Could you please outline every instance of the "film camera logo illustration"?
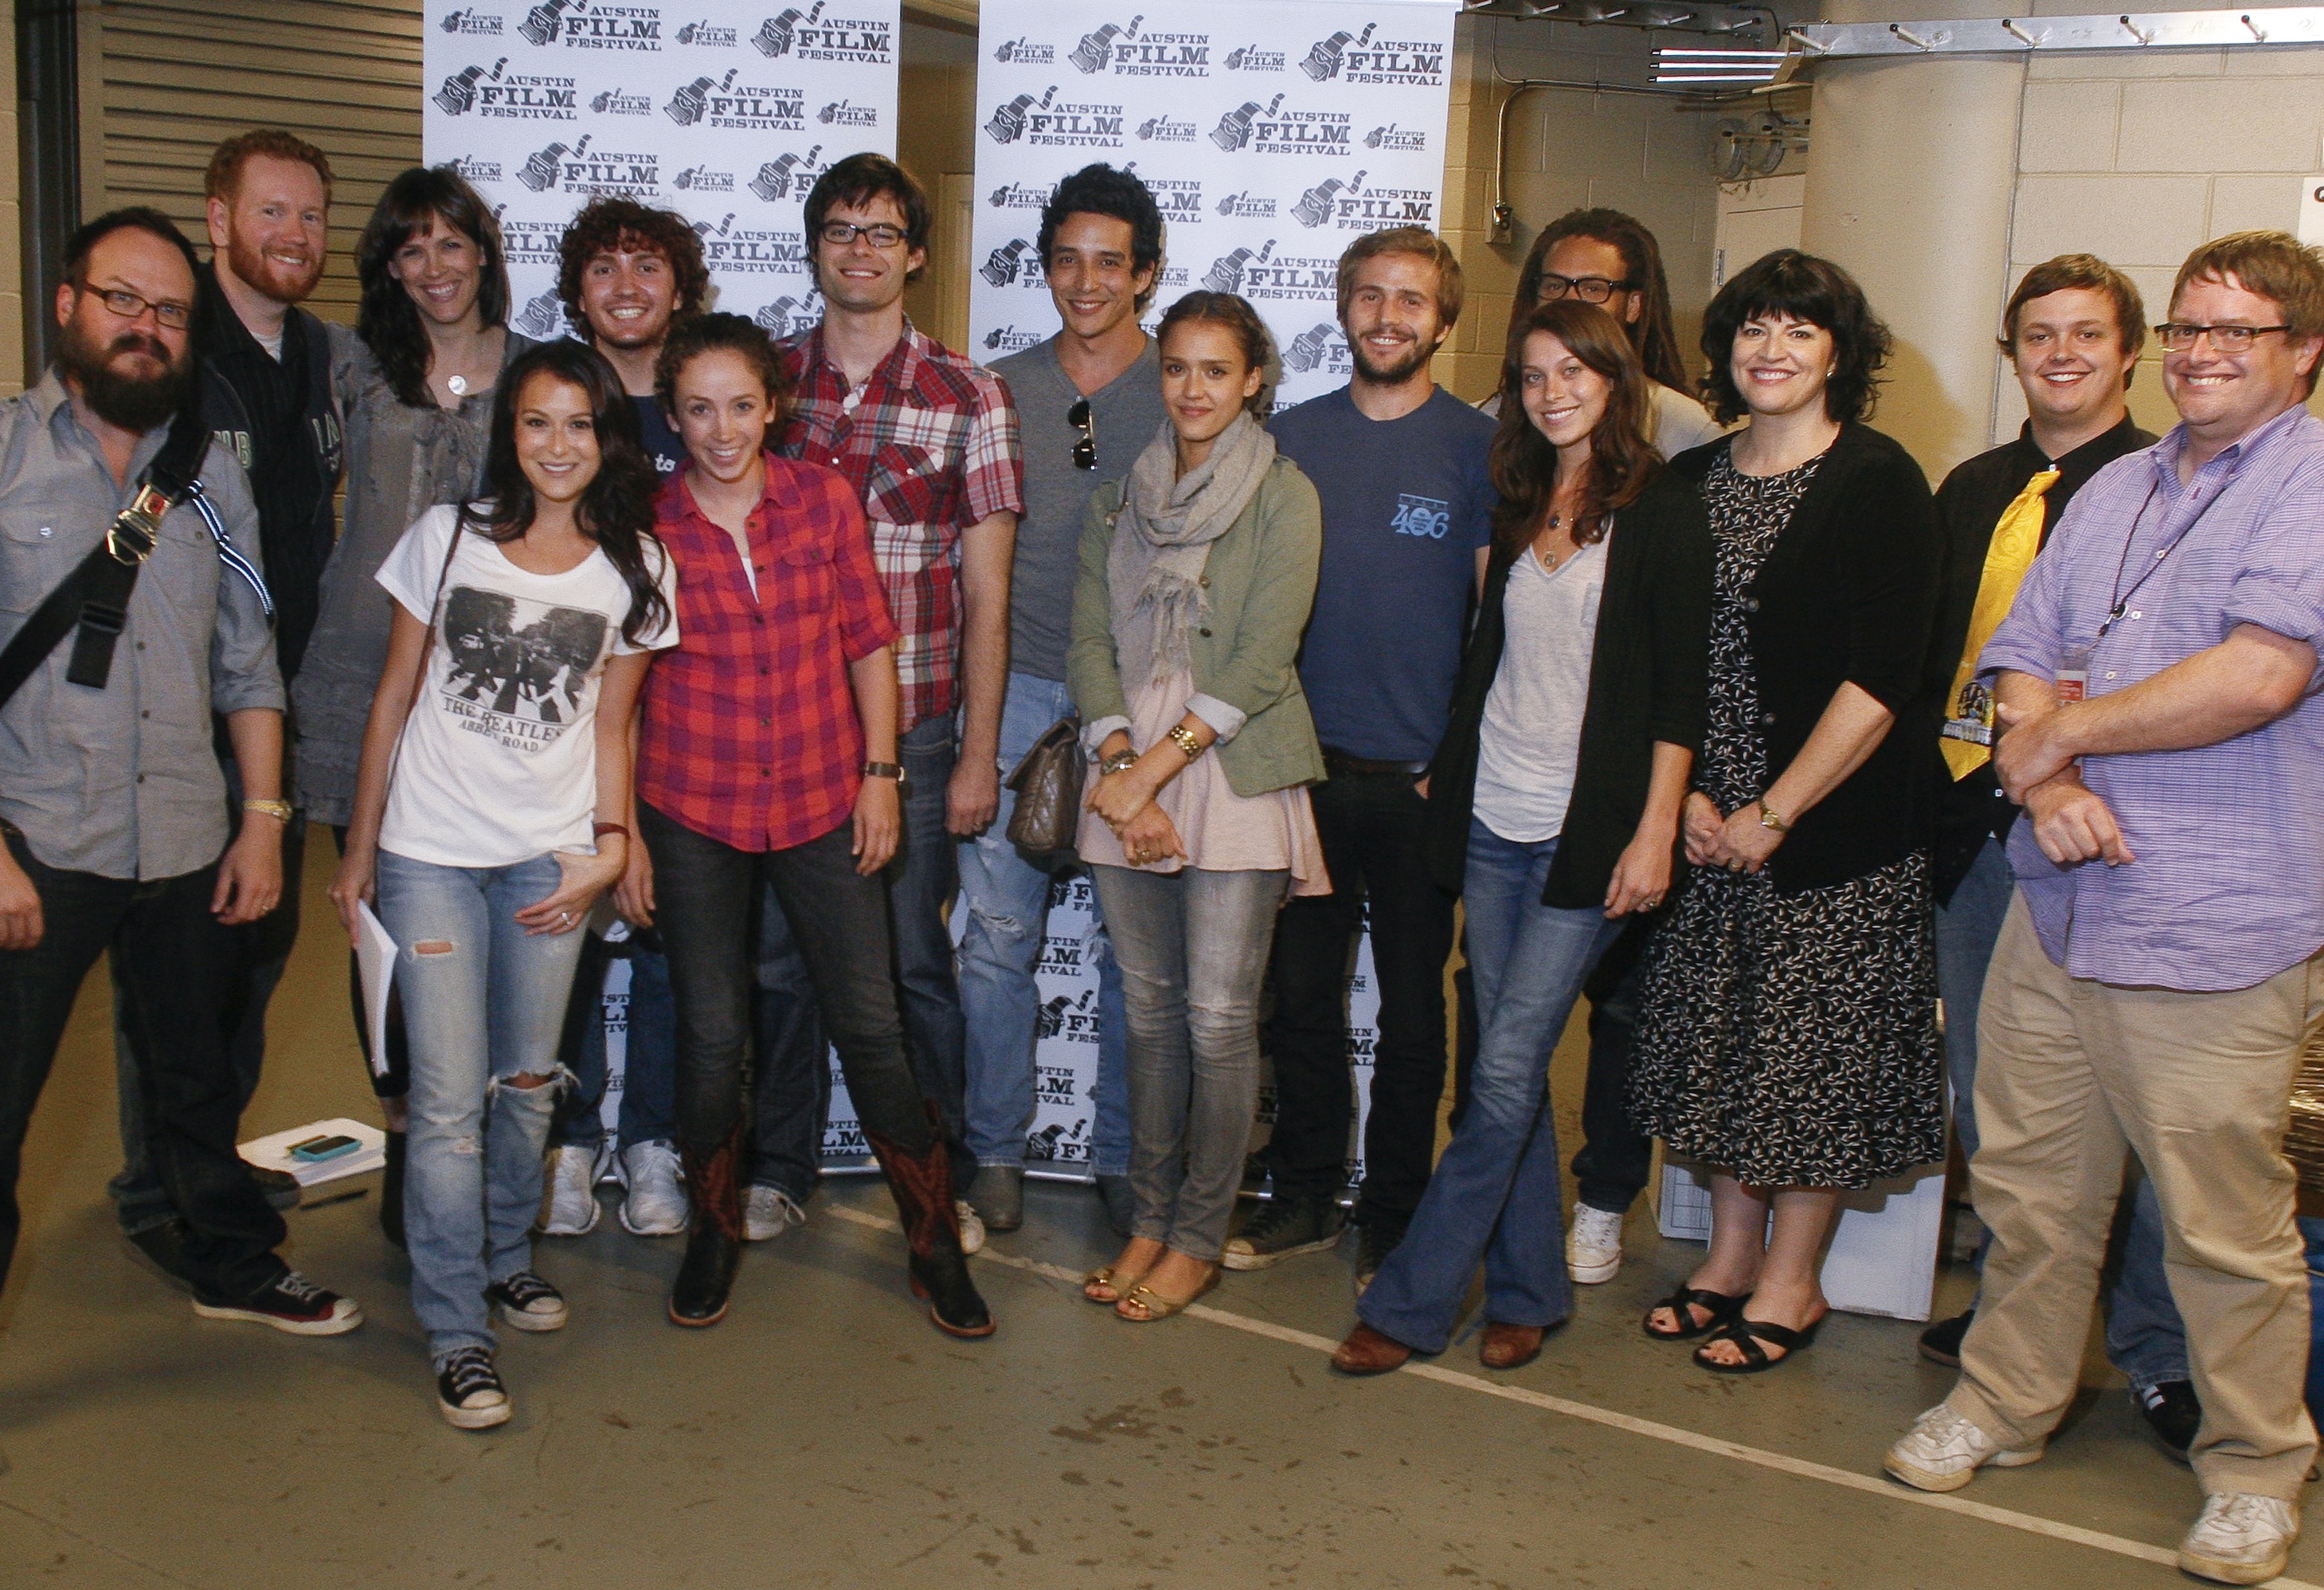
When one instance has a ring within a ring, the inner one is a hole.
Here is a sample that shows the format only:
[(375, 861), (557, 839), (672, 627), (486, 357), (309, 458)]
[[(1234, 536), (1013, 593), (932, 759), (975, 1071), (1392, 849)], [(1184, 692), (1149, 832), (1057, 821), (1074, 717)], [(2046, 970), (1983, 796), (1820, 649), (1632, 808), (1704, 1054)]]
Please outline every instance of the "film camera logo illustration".
[(1255, 195), (1245, 190), (1223, 196), (1214, 207), (1217, 213), (1223, 217), (1248, 218), (1273, 218), (1277, 212), (1277, 200), (1272, 195)]
[(451, 162), (454, 170), (465, 180), (473, 184), (496, 184), (503, 180), (503, 169), (499, 162), (483, 160), (471, 156), (463, 156)]
[(1319, 367), (1331, 356), (1333, 345), (1339, 337), (1339, 329), (1334, 324), (1319, 323), (1295, 337), (1283, 350), (1283, 363), (1287, 369), (1297, 374), (1306, 374)]
[(1057, 89), (1053, 84), (1037, 101), (1030, 94), (1020, 94), (997, 107), (984, 129), (998, 143), (1011, 144), (1023, 135), (1028, 125), (1030, 110), (1047, 109)]
[(1263, 108), (1256, 102), (1248, 101), (1223, 115), (1210, 134), (1213, 142), (1225, 153), (1236, 153), (1245, 148), (1252, 137), (1254, 124), (1263, 116), (1271, 116), (1281, 105), (1285, 96), (1279, 93)]
[(687, 46), (733, 48), (738, 42), (738, 32), (736, 29), (702, 21), (684, 23), (675, 34), (678, 43)]
[[(691, 83), (680, 86), (664, 109), (672, 120), (681, 126), (691, 126), (699, 122), (706, 112), (709, 96), (713, 90), (714, 79), (706, 76), (695, 79)], [(729, 69), (724, 79), (716, 81), (715, 92), (723, 92), (733, 84), (740, 69)]]
[(1291, 214), (1300, 224), (1310, 228), (1319, 227), (1333, 217), (1335, 198), (1343, 190), (1351, 194), (1360, 191), (1366, 172), (1359, 171), (1344, 181), (1337, 178), (1329, 179), (1306, 190), (1293, 207)]
[(992, 287), (1002, 288), (1015, 284), (1029, 267), (1038, 265), (1032, 254), (1033, 245), (1029, 240), (1019, 237), (992, 251), (978, 272)]
[(473, 65), (444, 79), (433, 100), (445, 114), (455, 116), (463, 115), (473, 109), (477, 100), (479, 81), (498, 81), (508, 60), (503, 56), (488, 68)]
[(1392, 123), (1373, 129), (1362, 139), (1366, 147), (1377, 150), (1423, 152), (1427, 148), (1427, 134), (1424, 129), (1407, 129)]
[(817, 21), (824, 8), (825, 0), (817, 0), (812, 8), (804, 14), (795, 7), (787, 8), (776, 15), (766, 18), (751, 41), (753, 47), (770, 59), (788, 54), (795, 46), (799, 30), (811, 26)]
[(821, 124), (848, 126), (872, 127), (878, 125), (877, 106), (858, 105), (844, 98), (825, 105), (817, 112), (817, 119)]
[(563, 14), (575, 0), (542, 0), (541, 4), (534, 5), (518, 29), (520, 35), (533, 45), (546, 47), (557, 40), (564, 26)]
[(1240, 247), (1213, 262), (1204, 279), (1204, 286), (1213, 292), (1234, 293), (1240, 291), (1247, 270), (1252, 264), (1265, 264), (1271, 255), (1276, 240), (1270, 239), (1256, 253), (1247, 247)]
[(503, 32), (503, 20), (501, 16), (482, 14), (472, 8), (461, 8), (446, 13), (438, 21), (439, 29), (448, 34), (485, 35), (497, 36)]
[(516, 328), (526, 337), (540, 340), (562, 334), (566, 328), (566, 320), (561, 301), (555, 289), (551, 288), (531, 299), (512, 319)]
[(1377, 23), (1367, 24), (1359, 36), (1342, 30), (1314, 43), (1306, 56), (1299, 64), (1299, 69), (1312, 80), (1319, 84), (1337, 77), (1341, 71), (1349, 48), (1360, 50), (1370, 42), (1377, 27)]
[(736, 212), (728, 212), (720, 222), (696, 221), (691, 224), (698, 237), (706, 239), (714, 236), (724, 237), (727, 233), (735, 217)]
[(1005, 183), (992, 190), (986, 201), (992, 208), (1009, 208), (1037, 210), (1046, 208), (1053, 190), (1028, 183)]
[(1118, 39), (1134, 39), (1143, 18), (1142, 14), (1125, 25), (1110, 23), (1084, 36), (1069, 57), (1073, 64), (1084, 74), (1093, 74), (1102, 69), (1111, 59), (1114, 42)]
[(647, 95), (624, 93), (619, 87), (602, 91), (591, 98), (590, 108), (594, 114), (635, 116), (650, 116), (653, 107), (650, 97)]
[(672, 180), (672, 186), (678, 190), (702, 192), (732, 192), (733, 180), (732, 173), (712, 170), (706, 165), (698, 165), (680, 171)]
[(1043, 340), (1043, 334), (1036, 331), (1021, 331), (1013, 323), (990, 331), (982, 340), (987, 350), (998, 353), (1013, 353), (1035, 347)]
[(754, 322), (778, 339), (806, 332), (820, 319), (819, 290), (810, 287), (802, 300), (786, 295), (760, 309), (752, 318)]
[(1253, 46), (1242, 46), (1230, 52), (1224, 59), (1224, 65), (1230, 71), (1279, 72), (1285, 69), (1286, 58), (1284, 52), (1262, 50)]
[(553, 143), (530, 156), (519, 170), (518, 180), (534, 193), (545, 192), (556, 185), (561, 167), (559, 162), (568, 153), (576, 158), (586, 153), (593, 134), (586, 134), (577, 144), (570, 147), (561, 143)]
[(992, 60), (1003, 64), (1037, 65), (1053, 65), (1055, 60), (1055, 45), (1044, 42), (1036, 42), (1027, 38), (1019, 37), (1003, 41), (994, 49)]
[(803, 156), (789, 151), (774, 161), (764, 163), (748, 185), (752, 192), (765, 202), (775, 202), (788, 197), (796, 188), (802, 195), (819, 170), (816, 163), (822, 145), (817, 143)]

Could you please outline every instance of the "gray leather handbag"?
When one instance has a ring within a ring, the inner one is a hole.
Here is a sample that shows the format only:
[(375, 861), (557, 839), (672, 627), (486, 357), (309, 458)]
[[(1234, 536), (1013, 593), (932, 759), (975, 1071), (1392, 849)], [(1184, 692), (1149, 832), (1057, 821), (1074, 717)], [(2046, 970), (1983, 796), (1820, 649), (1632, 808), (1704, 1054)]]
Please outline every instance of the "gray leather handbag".
[(1080, 742), (1080, 723), (1071, 715), (1059, 719), (1036, 741), (1005, 781), (1017, 798), (1006, 834), (1010, 842), (1028, 853), (1049, 857), (1053, 865), (1072, 859), (1080, 819), (1086, 762)]

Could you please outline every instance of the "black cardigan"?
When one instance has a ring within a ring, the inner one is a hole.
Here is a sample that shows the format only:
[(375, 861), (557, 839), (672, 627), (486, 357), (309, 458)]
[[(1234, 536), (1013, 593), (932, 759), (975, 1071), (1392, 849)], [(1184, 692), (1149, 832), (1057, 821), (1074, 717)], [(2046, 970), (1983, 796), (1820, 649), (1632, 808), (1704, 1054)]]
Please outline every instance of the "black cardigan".
[[(1702, 739), (1707, 707), (1707, 657), (1714, 566), (1713, 549), (1700, 495), (1665, 470), (1637, 501), (1620, 511), (1608, 541), (1606, 569), (1572, 799), (1542, 901), (1552, 908), (1580, 909), (1602, 905), (1614, 865), (1636, 833), (1650, 783), (1653, 744), (1661, 740), (1695, 751)], [(1462, 887), (1484, 711), (1505, 644), (1504, 593), (1518, 550), (1494, 551), (1453, 700), (1448, 729), (1430, 771), (1427, 846), (1430, 869), (1441, 885), (1456, 892)]]
[[(1931, 634), (1941, 586), (1943, 540), (1924, 473), (1900, 443), (1853, 421), (1844, 426), (1754, 580), (1746, 602), (1770, 782), (1790, 766), (1840, 685), (1853, 682), (1895, 715), (1891, 729), (1863, 765), (1795, 822), (1766, 868), (1780, 893), (1832, 885), (1886, 867), (1929, 843), (1932, 804), (1925, 756), (1938, 732), (1939, 704), (1929, 686)], [(1731, 437), (1680, 454), (1669, 473), (1699, 486)]]

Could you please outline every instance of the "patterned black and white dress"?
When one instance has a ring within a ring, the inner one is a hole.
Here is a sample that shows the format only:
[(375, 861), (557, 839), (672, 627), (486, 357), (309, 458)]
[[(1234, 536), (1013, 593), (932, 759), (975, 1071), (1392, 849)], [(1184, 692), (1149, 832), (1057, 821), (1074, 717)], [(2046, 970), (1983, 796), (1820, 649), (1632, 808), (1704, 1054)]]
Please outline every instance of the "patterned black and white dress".
[[(1945, 1151), (1941, 1046), (1937, 1031), (1932, 905), (1925, 852), (1840, 883), (1778, 895), (1769, 876), (1695, 868), (1653, 943), (1636, 1034), (1629, 1105), (1637, 1125), (1676, 1152), (1734, 1172), (1748, 1185), (1856, 1188), (1941, 1158)], [(1710, 719), (1692, 782), (1726, 812), (1757, 799), (1770, 780), (1744, 603), (1754, 578), (1814, 477), (1821, 458), (1777, 476), (1745, 476), (1721, 455), (1702, 486), (1717, 550), (1717, 586), (1711, 639)]]

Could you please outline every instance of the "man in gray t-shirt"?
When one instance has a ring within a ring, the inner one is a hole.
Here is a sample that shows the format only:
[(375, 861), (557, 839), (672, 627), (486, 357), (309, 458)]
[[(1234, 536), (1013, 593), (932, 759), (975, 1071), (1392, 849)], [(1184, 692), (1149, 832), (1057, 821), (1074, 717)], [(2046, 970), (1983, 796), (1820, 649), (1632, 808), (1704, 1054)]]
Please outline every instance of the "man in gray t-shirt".
[[(1159, 276), (1164, 229), (1156, 200), (1133, 174), (1097, 163), (1064, 179), (1044, 210), (1038, 251), (1063, 327), (1056, 335), (992, 366), (1008, 383), (1020, 419), (1026, 509), (1018, 527), (1010, 593), (1011, 657), (997, 757), (1004, 777), (1049, 726), (1074, 710), (1064, 680), (1079, 546), (1091, 496), (1101, 484), (1121, 479), (1164, 424), (1157, 347), (1138, 323)], [(1004, 788), (996, 821), (960, 849), (960, 889), (970, 912), (960, 950), (959, 982), (966, 1027), (966, 1142), (977, 1163), (966, 1196), (990, 1230), (1014, 1230), (1022, 1219), (1021, 1186), (1035, 1106), (1039, 1003), (1034, 974), (1045, 939), (1051, 875), (1007, 840), (1014, 795)], [(1091, 1128), (1051, 1145), (1052, 1161), (1089, 1162), (1116, 1228), (1126, 1235), (1130, 1214), (1124, 1021), (1120, 976), (1100, 926), (1089, 942), (1101, 970), (1099, 1072)]]

